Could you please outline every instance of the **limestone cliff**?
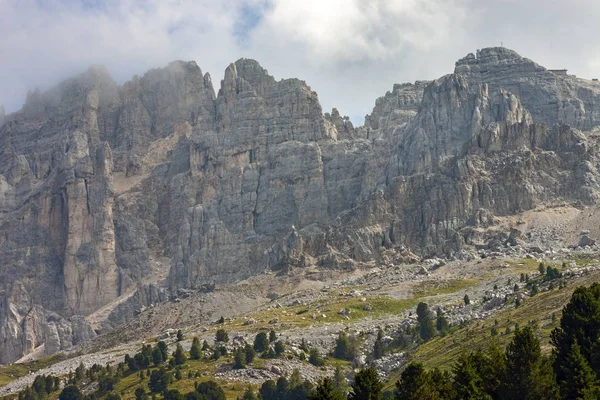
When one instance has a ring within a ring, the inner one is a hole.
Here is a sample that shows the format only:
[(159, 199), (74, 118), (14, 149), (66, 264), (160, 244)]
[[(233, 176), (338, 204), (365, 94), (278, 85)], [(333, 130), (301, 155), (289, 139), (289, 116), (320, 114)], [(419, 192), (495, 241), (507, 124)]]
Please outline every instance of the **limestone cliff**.
[(167, 299), (167, 290), (198, 288), (207, 283), (236, 281), (266, 270), (316, 265), (322, 268), (352, 268), (413, 262), (417, 256), (455, 256), (478, 240), (476, 228), (495, 225), (495, 218), (557, 202), (596, 203), (598, 191), (598, 144), (592, 130), (600, 125), (600, 86), (593, 82), (555, 74), (509, 50), (491, 47), (457, 61), (455, 72), (434, 81), (397, 85), (378, 101), (362, 127), (356, 127), (336, 110), (324, 114), (316, 95), (305, 82), (296, 79), (276, 80), (255, 61), (242, 58), (228, 67), (216, 95), (211, 78), (193, 62), (175, 62), (118, 86), (103, 68), (97, 66), (45, 93), (31, 92), (23, 109), (0, 119), (0, 362), (12, 362), (42, 345), (48, 354), (96, 335), (82, 316), (98, 312), (121, 296), (119, 304), (109, 310), (103, 327), (128, 321), (139, 307)]

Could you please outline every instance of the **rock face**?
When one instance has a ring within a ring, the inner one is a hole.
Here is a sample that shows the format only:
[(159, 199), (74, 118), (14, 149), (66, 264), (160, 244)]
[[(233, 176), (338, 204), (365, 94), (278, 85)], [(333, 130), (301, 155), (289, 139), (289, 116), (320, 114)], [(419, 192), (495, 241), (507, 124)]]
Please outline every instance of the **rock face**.
[[(364, 126), (355, 127), (335, 109), (324, 115), (316, 94), (302, 80), (290, 79), (277, 81), (255, 61), (242, 58), (228, 67), (216, 95), (211, 79), (193, 62), (175, 62), (118, 86), (103, 68), (97, 66), (45, 93), (31, 92), (23, 109), (0, 119), (0, 336), (0, 362), (14, 361), (43, 343), (48, 354), (95, 336), (82, 314), (88, 315), (126, 295), (107, 316), (107, 325), (125, 322), (141, 307), (169, 299), (165, 289), (200, 288), (207, 283), (236, 281), (266, 270), (310, 266), (350, 269), (415, 261), (416, 256), (451, 256), (475, 242), (480, 228), (495, 225), (495, 217), (515, 214), (543, 204), (558, 202), (596, 203), (598, 191), (597, 142), (589, 132), (600, 125), (600, 86), (592, 82), (555, 74), (505, 48), (489, 48), (457, 61), (455, 72), (432, 82), (397, 85), (376, 103)], [(162, 287), (146, 283), (168, 275)]]

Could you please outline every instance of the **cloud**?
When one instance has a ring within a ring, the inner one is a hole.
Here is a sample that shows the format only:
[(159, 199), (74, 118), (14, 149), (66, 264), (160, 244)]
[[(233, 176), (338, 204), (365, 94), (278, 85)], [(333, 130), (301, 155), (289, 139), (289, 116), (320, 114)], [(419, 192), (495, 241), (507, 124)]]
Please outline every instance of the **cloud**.
[(325, 110), (335, 107), (358, 123), (371, 110), (376, 98), (397, 83), (419, 79), (432, 79), (451, 72), (457, 59), (481, 47), (504, 45), (548, 67), (569, 68), (571, 72), (590, 78), (600, 76), (600, 40), (600, 3), (583, 0), (565, 2), (542, 0), (228, 0), (0, 0), (0, 104), (4, 103), (11, 112), (21, 107), (27, 91), (36, 88), (47, 89), (61, 80), (82, 71), (92, 64), (104, 64), (120, 83), (151, 68), (160, 67), (175, 59), (195, 60), (203, 70), (210, 72), (217, 86), (226, 66), (240, 57), (255, 58), (277, 78), (296, 77), (305, 80), (318, 93)]

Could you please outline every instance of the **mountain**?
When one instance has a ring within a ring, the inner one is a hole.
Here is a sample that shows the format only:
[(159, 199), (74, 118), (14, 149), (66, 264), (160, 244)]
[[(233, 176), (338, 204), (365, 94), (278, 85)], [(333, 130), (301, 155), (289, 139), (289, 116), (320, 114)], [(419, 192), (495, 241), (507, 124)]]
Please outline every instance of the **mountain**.
[(30, 92), (21, 111), (0, 118), (0, 363), (12, 362), (42, 346), (46, 355), (72, 346), (130, 319), (137, 308), (168, 299), (180, 289), (201, 289), (207, 284), (236, 282), (264, 271), (312, 266), (350, 270), (361, 267), (399, 265), (428, 257), (473, 258), (473, 249), (508, 243), (511, 251), (521, 251), (515, 235), (493, 229), (500, 218), (516, 215), (541, 205), (598, 203), (598, 137), (600, 122), (600, 84), (550, 71), (506, 48), (486, 48), (457, 61), (454, 73), (431, 82), (397, 85), (376, 103), (364, 126), (355, 127), (335, 109), (324, 114), (315, 92), (302, 80), (276, 80), (254, 60), (242, 59), (228, 66), (216, 95), (211, 78), (193, 62), (176, 61), (119, 86), (103, 67), (94, 67), (46, 92)]

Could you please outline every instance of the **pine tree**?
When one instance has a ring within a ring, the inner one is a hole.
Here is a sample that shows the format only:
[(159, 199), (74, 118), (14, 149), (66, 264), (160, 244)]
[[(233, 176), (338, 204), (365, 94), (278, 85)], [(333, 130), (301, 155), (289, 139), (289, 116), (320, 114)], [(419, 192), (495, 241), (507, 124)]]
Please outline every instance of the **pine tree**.
[(225, 343), (229, 341), (229, 339), (228, 334), (226, 330), (221, 328), (222, 329), (217, 330), (216, 334), (215, 335), (215, 342), (218, 343), (223, 342)]
[(315, 366), (320, 366), (324, 365), (324, 361), (321, 355), (321, 354), (317, 348), (311, 348), (309, 352), (309, 363), (310, 363)]
[(543, 262), (540, 262), (538, 267), (538, 271), (539, 271), (541, 276), (544, 276), (546, 272), (546, 268)]
[(506, 378), (504, 384), (504, 393), (511, 399), (524, 399), (535, 398), (534, 385), (534, 379), (538, 371), (542, 358), (540, 343), (529, 326), (523, 329), (516, 331), (513, 339), (506, 348)]
[(340, 332), (336, 341), (336, 344), (333, 355), (336, 359), (347, 360), (348, 358), (350, 344), (347, 336), (345, 332)]
[(165, 342), (163, 341), (159, 341), (156, 346), (160, 349), (162, 355), (162, 359), (163, 361), (167, 361), (168, 359), (168, 348)]
[(274, 350), (276, 355), (279, 356), (283, 354), (285, 350), (285, 346), (284, 345), (281, 341), (277, 341), (274, 345)]
[(195, 360), (199, 360), (202, 356), (202, 352), (200, 347), (199, 338), (194, 336), (190, 350), (190, 358)]
[(244, 369), (246, 365), (246, 356), (245, 352), (243, 348), (237, 348), (234, 353), (234, 369)]
[(420, 336), (425, 342), (433, 337), (435, 333), (435, 329), (432, 321), (430, 317), (430, 313), (429, 308), (427, 304), (422, 302), (418, 304), (417, 309), (417, 318), (419, 325)]
[(373, 353), (373, 358), (376, 359), (380, 359), (384, 354), (384, 346), (382, 338), (383, 338), (383, 331), (379, 328), (377, 335), (377, 337), (374, 344)]
[(456, 398), (463, 399), (491, 399), (491, 397), (484, 392), (483, 381), (476, 369), (471, 358), (465, 354), (462, 354), (453, 367), (454, 381), (454, 391)]
[(438, 308), (437, 313), (436, 324), (436, 328), (438, 332), (444, 336), (448, 332), (449, 326), (448, 322), (445, 317), (441, 308)]
[(274, 329), (270, 329), (272, 330), (269, 333), (269, 342), (275, 342), (277, 339), (277, 335)]
[(345, 375), (340, 365), (338, 364), (337, 363), (335, 370), (333, 378), (333, 382), (336, 389), (342, 393), (344, 397), (345, 398), (349, 390), (349, 386)]
[(71, 385), (66, 387), (65, 387), (59, 395), (59, 400), (80, 400), (84, 399), (82, 394), (77, 387), (78, 386)]
[(331, 378), (326, 377), (319, 382), (315, 390), (308, 398), (310, 400), (344, 400), (344, 396), (335, 386)]
[(242, 397), (240, 398), (237, 399), (239, 400), (259, 400), (257, 394), (256, 394), (251, 386), (249, 386)]
[(152, 393), (160, 393), (164, 392), (167, 388), (170, 381), (170, 376), (164, 368), (159, 368), (161, 369), (153, 370), (149, 381), (148, 386)]
[(177, 332), (176, 340), (179, 342), (180, 341), (184, 340), (184, 336), (180, 328)]
[(155, 347), (152, 352), (152, 354), (153, 364), (156, 366), (160, 364), (164, 361), (163, 358), (161, 349), (157, 347)]
[(246, 344), (244, 348), (245, 355), (246, 359), (246, 364), (250, 364), (253, 362), (256, 355), (256, 353), (254, 349), (251, 345), (247, 344)]
[(370, 367), (359, 371), (355, 376), (354, 381), (351, 387), (351, 391), (348, 397), (349, 400), (380, 400), (382, 395), (383, 383), (381, 382), (377, 373), (373, 367)]
[(468, 295), (469, 294), (465, 294), (464, 298), (463, 298), (465, 305), (469, 305), (470, 303), (470, 299)]
[(265, 332), (259, 332), (256, 336), (254, 341), (254, 345), (253, 346), (256, 352), (263, 352), (268, 348), (269, 344), (269, 342), (267, 336)]
[(136, 400), (147, 400), (148, 398), (148, 396), (146, 392), (142, 387), (138, 387), (135, 391), (135, 396)]
[(566, 365), (573, 343), (577, 342), (581, 353), (597, 376), (600, 376), (600, 348), (598, 344), (600, 340), (600, 304), (600, 284), (594, 283), (589, 288), (581, 287), (576, 289), (573, 293), (570, 302), (563, 308), (563, 312), (559, 327), (554, 330), (551, 335), (551, 342), (555, 348), (554, 353), (555, 357), (554, 368), (559, 382), (565, 381), (567, 371), (562, 367)]
[(183, 349), (179, 343), (178, 343), (176, 347), (176, 349), (173, 355), (175, 362), (176, 365), (180, 365), (184, 364), (187, 359), (183, 350)]
[(581, 353), (580, 348), (576, 340), (575, 340), (568, 355), (565, 360), (565, 364), (560, 366), (563, 373), (560, 375), (563, 377), (559, 383), (562, 396), (567, 399), (577, 399), (584, 398), (587, 393), (590, 393), (598, 390), (598, 383), (594, 372), (587, 361)]
[(430, 375), (426, 372), (422, 364), (418, 363), (410, 363), (402, 373), (400, 379), (396, 384), (396, 391), (394, 395), (395, 400), (416, 400), (435, 399)]

